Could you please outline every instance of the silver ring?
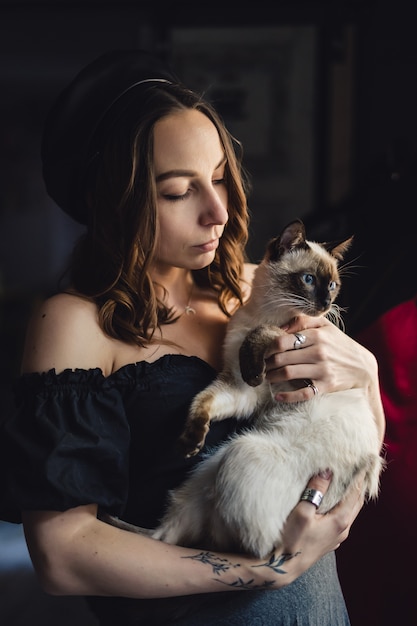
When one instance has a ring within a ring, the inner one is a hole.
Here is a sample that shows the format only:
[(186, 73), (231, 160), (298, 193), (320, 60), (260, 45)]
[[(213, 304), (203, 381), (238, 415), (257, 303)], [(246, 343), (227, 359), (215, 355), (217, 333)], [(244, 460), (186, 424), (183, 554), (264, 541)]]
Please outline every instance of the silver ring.
[(293, 333), (296, 338), (294, 343), (293, 348), (295, 350), (300, 348), (306, 341), (306, 336), (300, 333)]
[(315, 489), (309, 488), (307, 488), (303, 493), (300, 499), (300, 501), (307, 501), (311, 503), (317, 508), (319, 507), (322, 501), (323, 497), (323, 493), (320, 491)]
[(313, 382), (312, 380), (308, 380), (308, 379), (303, 382), (305, 382), (307, 387), (311, 388), (313, 391), (314, 395), (318, 395), (319, 392), (317, 387)]

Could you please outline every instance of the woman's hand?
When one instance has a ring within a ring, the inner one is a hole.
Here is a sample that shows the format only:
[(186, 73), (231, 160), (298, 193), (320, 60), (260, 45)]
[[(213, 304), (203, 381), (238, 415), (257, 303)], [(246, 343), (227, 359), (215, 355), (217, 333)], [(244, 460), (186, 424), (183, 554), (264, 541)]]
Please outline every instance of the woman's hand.
[[(298, 379), (311, 379), (321, 393), (347, 389), (357, 387), (363, 387), (366, 383), (370, 384), (371, 378), (376, 372), (376, 363), (374, 357), (362, 346), (356, 342), (324, 317), (313, 317), (301, 316), (292, 321), (285, 334), (277, 338), (266, 357), (267, 378), (270, 383), (275, 383)], [(293, 395), (293, 400), (307, 399), (311, 397), (311, 390), (301, 390)], [(305, 337), (305, 341), (298, 349), (294, 349), (296, 339), (295, 332), (301, 333)], [(291, 401), (290, 397), (285, 394), (285, 401)]]
[[(297, 576), (330, 551), (337, 549), (344, 540), (348, 538), (351, 526), (361, 509), (364, 502), (362, 482), (359, 478), (356, 483), (350, 488), (342, 502), (328, 513), (324, 515), (317, 513), (316, 506), (310, 502), (302, 501), (293, 509), (285, 524), (281, 549), (282, 553), (295, 556), (287, 564), (293, 574)], [(331, 478), (331, 474), (327, 476), (319, 475), (312, 477), (308, 484), (309, 488), (318, 490), (325, 494), (329, 486)]]
[[(300, 315), (285, 328), (286, 333), (276, 338), (266, 354), (266, 378), (271, 383), (282, 383), (290, 380), (311, 381), (311, 385), (296, 390), (280, 392), (275, 396), (277, 401), (288, 402), (296, 402), (311, 399), (315, 393), (324, 393), (356, 388), (364, 388), (371, 403), (382, 441), (385, 427), (385, 421), (379, 392), (378, 369), (377, 362), (373, 354), (342, 331), (325, 317), (312, 317)], [(293, 333), (301, 333), (306, 340), (302, 343), (295, 344), (297, 337)]]

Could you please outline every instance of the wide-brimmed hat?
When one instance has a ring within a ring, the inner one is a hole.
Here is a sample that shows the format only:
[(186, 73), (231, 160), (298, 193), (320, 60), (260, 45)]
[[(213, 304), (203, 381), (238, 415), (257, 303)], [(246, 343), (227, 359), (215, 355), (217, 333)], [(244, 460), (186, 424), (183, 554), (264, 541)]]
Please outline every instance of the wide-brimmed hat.
[(158, 56), (142, 50), (118, 50), (105, 53), (81, 70), (59, 96), (48, 115), (45, 124), (41, 149), (43, 176), (48, 194), (64, 211), (77, 221), (83, 224), (87, 223), (87, 211), (80, 197), (81, 182), (90, 163), (94, 157), (92, 145), (97, 139), (96, 135), (104, 118), (111, 117), (113, 112), (117, 112), (120, 100), (136, 94), (139, 89), (146, 90), (152, 82), (179, 82), (167, 63)]

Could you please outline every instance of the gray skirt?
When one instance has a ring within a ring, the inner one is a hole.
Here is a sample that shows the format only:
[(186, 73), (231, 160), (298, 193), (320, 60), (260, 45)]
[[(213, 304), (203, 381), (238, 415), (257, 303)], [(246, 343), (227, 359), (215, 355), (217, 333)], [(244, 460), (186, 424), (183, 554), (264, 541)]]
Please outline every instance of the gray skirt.
[(168, 625), (183, 626), (350, 626), (349, 619), (336, 568), (335, 553), (329, 553), (291, 584), (282, 589), (274, 591), (256, 591), (211, 593), (185, 597), (138, 601), (119, 598), (90, 598), (89, 603), (97, 616), (101, 626), (164, 626)]

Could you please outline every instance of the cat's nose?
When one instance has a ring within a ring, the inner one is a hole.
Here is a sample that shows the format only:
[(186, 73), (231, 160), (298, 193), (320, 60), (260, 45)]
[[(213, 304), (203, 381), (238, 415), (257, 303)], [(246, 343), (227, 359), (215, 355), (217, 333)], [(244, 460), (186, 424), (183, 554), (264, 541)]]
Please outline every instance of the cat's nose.
[(319, 312), (322, 312), (328, 310), (331, 305), (331, 299), (328, 295), (328, 297), (324, 297), (320, 299), (320, 300), (317, 304), (317, 308)]

